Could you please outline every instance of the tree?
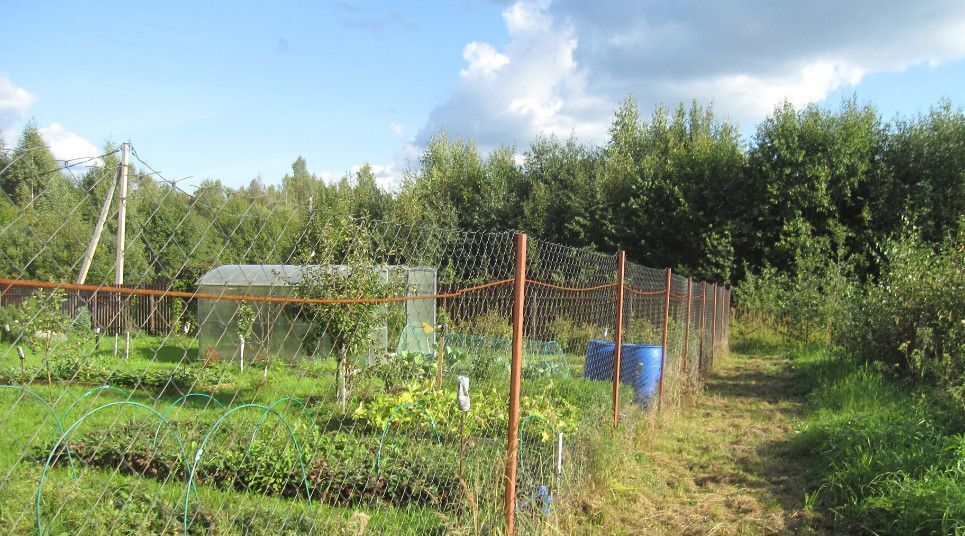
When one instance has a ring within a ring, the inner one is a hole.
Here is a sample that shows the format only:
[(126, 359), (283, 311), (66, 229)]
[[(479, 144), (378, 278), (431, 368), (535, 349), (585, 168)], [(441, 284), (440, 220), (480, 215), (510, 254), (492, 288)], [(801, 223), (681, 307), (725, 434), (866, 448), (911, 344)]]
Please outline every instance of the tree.
[[(292, 298), (339, 299), (381, 298), (388, 297), (388, 287), (376, 262), (372, 246), (373, 242), (369, 226), (364, 220), (356, 221), (343, 216), (324, 222), (318, 236), (325, 239), (318, 242), (312, 252), (301, 251), (299, 257), (312, 259), (313, 264), (305, 264), (300, 277), (293, 284)], [(354, 368), (349, 358), (359, 355), (370, 347), (372, 330), (384, 319), (384, 304), (370, 302), (346, 303), (295, 303), (288, 306), (295, 316), (305, 321), (308, 326), (306, 344), (317, 348), (327, 340), (337, 352), (338, 362), (337, 386), (342, 410), (346, 409)]]

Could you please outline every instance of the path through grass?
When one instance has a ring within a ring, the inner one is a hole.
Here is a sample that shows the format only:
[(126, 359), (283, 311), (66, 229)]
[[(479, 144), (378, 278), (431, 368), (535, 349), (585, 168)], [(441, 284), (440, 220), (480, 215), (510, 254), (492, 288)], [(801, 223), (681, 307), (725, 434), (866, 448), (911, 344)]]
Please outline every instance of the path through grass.
[(792, 439), (802, 414), (805, 394), (793, 375), (790, 357), (778, 347), (758, 343), (735, 347), (730, 357), (718, 361), (694, 403), (660, 419), (638, 434), (634, 455), (624, 460), (624, 466), (614, 470), (607, 494), (587, 499), (587, 518), (593, 520), (597, 530), (620, 534), (683, 534), (704, 535), (812, 533), (809, 510), (805, 507), (805, 490), (809, 487), (803, 472), (807, 461), (792, 449)]

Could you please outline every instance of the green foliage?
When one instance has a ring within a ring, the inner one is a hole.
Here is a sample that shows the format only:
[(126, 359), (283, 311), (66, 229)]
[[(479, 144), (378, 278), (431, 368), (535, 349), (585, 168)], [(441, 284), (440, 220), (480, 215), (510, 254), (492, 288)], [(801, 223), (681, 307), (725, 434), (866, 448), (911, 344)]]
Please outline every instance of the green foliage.
[(237, 328), (239, 335), (247, 341), (251, 341), (254, 327), (257, 316), (256, 309), (246, 301), (242, 301), (235, 314)]
[(373, 376), (381, 380), (386, 389), (390, 391), (397, 391), (404, 387), (407, 382), (419, 382), (435, 377), (437, 364), (435, 357), (419, 352), (399, 352), (394, 355), (390, 355), (387, 359), (363, 369), (363, 374)]
[(662, 339), (662, 327), (652, 324), (648, 318), (642, 316), (631, 318), (626, 324), (624, 328), (623, 337), (624, 342), (642, 344), (659, 344)]
[[(302, 451), (296, 450), (287, 433), (259, 434), (249, 448), (245, 440), (219, 448), (208, 448), (198, 462), (195, 479), (199, 484), (258, 494), (291, 497), (305, 497), (305, 485), (299, 460), (305, 464), (313, 501), (342, 506), (368, 504), (403, 506), (427, 503), (443, 510), (450, 509), (456, 496), (458, 482), (455, 478), (459, 452), (427, 441), (393, 437), (387, 439), (380, 475), (375, 473), (371, 442), (377, 439), (340, 432), (323, 432), (296, 422), (294, 428)], [(174, 441), (162, 442), (158, 450), (151, 447), (156, 424), (146, 421), (130, 421), (114, 426), (109, 436), (97, 431), (81, 435), (71, 447), (74, 460), (89, 466), (148, 476), (164, 481), (169, 479), (186, 480), (183, 461)], [(37, 460), (45, 460), (52, 445), (47, 444), (34, 449)], [(199, 439), (189, 434), (183, 439), (191, 444)]]
[(565, 353), (580, 353), (585, 350), (587, 342), (595, 338), (600, 334), (602, 330), (588, 323), (579, 323), (566, 316), (560, 315), (549, 326), (550, 331)]
[[(366, 222), (346, 219), (327, 222), (319, 232), (320, 243), (300, 253), (302, 258), (331, 263), (306, 266), (299, 280), (293, 281), (292, 297), (316, 299), (320, 298), (335, 299), (380, 298), (388, 296), (388, 287), (373, 256), (371, 230)], [(384, 319), (384, 306), (378, 303), (298, 303), (290, 306), (293, 315), (306, 321), (308, 325), (307, 341), (310, 347), (327, 339), (341, 355), (357, 355), (368, 349), (370, 332)], [(343, 264), (345, 269), (340, 269), (336, 264)], [(342, 263), (332, 262), (342, 258)]]
[(73, 320), (71, 323), (70, 330), (72, 334), (82, 336), (80, 337), (89, 336), (92, 332), (92, 319), (90, 311), (87, 307), (82, 306), (77, 309)]
[(816, 383), (808, 404), (808, 418), (793, 447), (806, 458), (819, 482), (815, 499), (833, 513), (836, 532), (858, 531), (879, 534), (956, 534), (965, 529), (965, 419), (959, 408), (946, 408), (932, 403), (926, 390), (917, 396), (881, 374), (880, 368), (821, 353), (798, 356), (794, 367)]
[(779, 271), (767, 265), (758, 275), (751, 271), (735, 291), (736, 302), (742, 317), (762, 321), (779, 329), (785, 340), (806, 346), (812, 343), (829, 340), (831, 323), (838, 317), (852, 290), (852, 284), (847, 278), (848, 269), (845, 263), (833, 259), (828, 241), (813, 234), (810, 225), (800, 217), (786, 224), (776, 248), (791, 266), (787, 271)]
[(470, 334), (474, 336), (486, 336), (495, 338), (510, 339), (512, 336), (512, 327), (509, 321), (507, 314), (494, 311), (487, 312), (465, 320), (461, 322), (454, 322), (451, 328), (452, 331), (464, 334)]
[[(462, 415), (457, 406), (455, 390), (433, 389), (431, 382), (410, 384), (405, 391), (397, 394), (380, 394), (359, 406), (352, 418), (375, 430), (381, 430), (394, 409), (401, 404), (412, 402), (418, 403), (428, 411), (442, 432), (454, 433), (459, 428)], [(471, 410), (465, 414), (465, 426), (468, 434), (496, 438), (504, 434), (507, 425), (506, 394), (489, 387), (471, 388)], [(563, 397), (550, 398), (545, 393), (521, 396), (520, 415), (539, 414), (548, 420), (553, 429), (547, 429), (544, 424), (533, 424), (548, 439), (553, 431), (573, 432), (578, 427), (579, 409)], [(395, 429), (407, 431), (424, 431), (430, 426), (424, 414), (418, 411), (404, 411), (396, 414), (392, 422)]]
[(71, 322), (70, 317), (63, 313), (61, 308), (66, 299), (66, 292), (60, 289), (49, 290), (39, 289), (21, 303), (20, 307), (16, 309), (12, 319), (12, 328), (22, 333), (23, 340), (36, 350), (48, 350), (55, 340), (62, 340)]
[(835, 324), (835, 341), (851, 355), (867, 361), (877, 361), (917, 379), (943, 385), (961, 403), (965, 403), (965, 275), (962, 264), (965, 247), (965, 219), (962, 219), (958, 233), (937, 248), (924, 242), (915, 229), (908, 229), (902, 236), (883, 242), (879, 262), (882, 271), (879, 276), (852, 295), (839, 322)]

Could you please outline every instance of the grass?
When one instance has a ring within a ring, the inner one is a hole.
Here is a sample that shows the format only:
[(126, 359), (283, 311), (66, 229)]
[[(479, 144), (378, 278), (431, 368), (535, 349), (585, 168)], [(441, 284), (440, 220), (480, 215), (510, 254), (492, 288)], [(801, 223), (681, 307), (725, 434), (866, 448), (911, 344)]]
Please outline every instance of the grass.
[(684, 403), (620, 431), (607, 433), (611, 446), (599, 462), (610, 467), (599, 471), (592, 488), (582, 497), (584, 516), (572, 518), (569, 532), (601, 534), (766, 534), (802, 532), (808, 522), (800, 492), (808, 484), (797, 474), (788, 441), (793, 437), (795, 419), (801, 415), (801, 400), (795, 396), (795, 380), (788, 358), (767, 340), (743, 340), (738, 336), (730, 356), (717, 355), (714, 369), (706, 378), (701, 391)]
[(832, 531), (879, 534), (965, 534), (965, 410), (952, 406), (942, 399), (938, 389), (916, 388), (900, 383), (876, 367), (859, 363), (824, 349), (798, 353), (794, 365), (805, 384), (812, 386), (807, 405), (807, 414), (795, 443), (796, 451), (812, 454), (813, 463), (810, 470), (819, 484), (811, 491), (815, 496), (813, 502), (826, 511), (826, 522)]
[[(357, 427), (351, 416), (356, 406), (387, 390), (377, 375), (359, 379), (347, 414), (342, 414), (336, 403), (333, 360), (287, 363), (272, 359), (266, 378), (262, 367), (246, 367), (244, 374), (231, 362), (204, 366), (191, 339), (183, 337), (166, 338), (132, 334), (129, 356), (125, 358), (123, 336), (116, 356), (113, 338), (105, 337), (96, 347), (92, 338), (70, 338), (49, 352), (53, 381), (48, 385), (44, 355), (25, 347), (25, 360), (21, 364), (14, 346), (0, 342), (0, 383), (22, 383), (48, 401), (66, 428), (90, 410), (107, 403), (131, 400), (167, 413), (184, 439), (188, 457), (193, 457), (202, 434), (223, 410), (207, 398), (191, 398), (172, 408), (171, 404), (187, 392), (206, 392), (228, 407), (246, 403), (266, 404), (286, 396), (305, 401), (321, 434), (341, 431), (356, 438), (354, 458), (373, 457), (379, 433)], [(367, 534), (499, 533), (502, 524), (500, 475), (505, 438), (470, 438), (466, 471), (458, 483), (466, 504), (453, 512), (416, 504), (400, 505), (382, 501), (334, 501), (330, 504), (308, 503), (304, 498), (248, 492), (205, 483), (198, 486), (199, 499), (191, 501), (192, 533), (205, 531), (222, 534), (296, 533)], [(158, 422), (147, 410), (120, 405), (91, 415), (71, 436), (71, 442), (82, 441), (88, 452), (114, 448), (121, 455), (116, 466), (78, 462), (79, 479), (73, 479), (62, 458), (51, 470), (43, 489), (42, 514), (47, 533), (131, 534), (180, 533), (184, 496), (184, 475), (144, 477), (129, 470), (150, 453), (131, 446), (142, 442), (116, 437), (128, 422)], [(519, 525), (522, 533), (542, 532), (547, 525), (533, 496), (540, 483), (553, 486), (553, 511), (563, 512), (572, 507), (570, 489), (578, 489), (598, 470), (602, 456), (590, 440), (601, 422), (610, 422), (610, 386), (578, 378), (582, 357), (565, 356), (573, 365), (573, 378), (526, 378), (523, 395), (542, 395), (567, 400), (581, 408), (578, 431), (566, 438), (564, 483), (554, 480), (555, 436), (546, 441), (526, 439), (525, 468), (521, 468)], [(0, 525), (10, 534), (35, 534), (34, 501), (43, 461), (60, 431), (44, 405), (13, 389), (0, 391), (0, 422), (5, 433), (0, 436)], [(235, 450), (246, 441), (259, 416), (257, 412), (234, 414), (207, 449), (204, 457), (217, 459), (216, 450)], [(304, 445), (313, 440), (307, 433), (308, 416), (296, 405), (287, 404), (277, 407), (286, 420), (296, 424), (296, 435)], [(418, 449), (404, 448), (405, 437), (394, 431), (387, 439), (395, 465), (414, 465), (404, 457), (417, 455)], [(473, 390), (495, 387), (501, 394), (509, 389), (503, 376), (473, 383)], [(260, 433), (273, 438), (286, 432), (273, 420)], [(624, 389), (625, 418), (632, 418), (632, 390)], [(176, 451), (170, 435), (162, 433), (161, 450)], [(443, 448), (455, 449), (453, 430), (445, 430)], [(104, 384), (119, 385), (126, 393), (95, 388)], [(342, 481), (372, 476), (359, 473), (339, 475)], [(454, 378), (446, 378), (442, 390), (454, 393)], [(278, 475), (267, 474), (268, 486)]]
[(564, 532), (602, 534), (950, 534), (965, 534), (965, 413), (942, 397), (939, 389), (913, 388), (890, 377), (887, 373), (836, 354), (825, 347), (791, 348), (767, 328), (749, 329), (734, 325), (730, 355), (719, 357), (694, 401), (619, 430), (600, 430), (590, 485), (579, 497)]

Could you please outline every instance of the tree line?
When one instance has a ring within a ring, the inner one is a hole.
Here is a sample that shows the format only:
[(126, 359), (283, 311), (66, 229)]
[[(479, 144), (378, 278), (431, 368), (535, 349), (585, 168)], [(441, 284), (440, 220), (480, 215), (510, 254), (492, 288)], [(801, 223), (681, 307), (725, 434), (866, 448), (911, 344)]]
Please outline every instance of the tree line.
[[(716, 116), (711, 107), (695, 103), (670, 110), (659, 106), (645, 119), (631, 97), (615, 111), (607, 140), (599, 145), (582, 143), (572, 137), (539, 136), (523, 149), (508, 145), (484, 154), (473, 140), (452, 137), (443, 132), (429, 140), (417, 166), (405, 172), (398, 191), (381, 190), (369, 165), (330, 183), (313, 174), (300, 156), (276, 185), (256, 177), (249, 185), (232, 189), (216, 179), (206, 180), (193, 192), (185, 192), (139, 166), (131, 165), (128, 215), (127, 273), (130, 284), (166, 280), (186, 288), (216, 263), (265, 263), (297, 250), (312, 212), (397, 220), (405, 224), (492, 231), (519, 229), (549, 241), (607, 252), (625, 249), (630, 260), (654, 267), (670, 266), (683, 275), (734, 283), (765, 268), (792, 272), (804, 251), (832, 263), (847, 260), (850, 272), (860, 278), (877, 273), (878, 244), (909, 226), (925, 241), (937, 244), (956, 231), (965, 213), (965, 114), (945, 99), (920, 116), (885, 120), (874, 106), (847, 100), (838, 108), (779, 106), (758, 125), (751, 140), (742, 139), (737, 125)], [(7, 148), (0, 137), (0, 218), (4, 239), (0, 247), (0, 269), (8, 276), (61, 280), (72, 280), (119, 161), (116, 152), (103, 157), (103, 165), (72, 173), (54, 160), (35, 125), (28, 124), (14, 145)], [(110, 284), (113, 277), (115, 221), (109, 218), (87, 281)]]

